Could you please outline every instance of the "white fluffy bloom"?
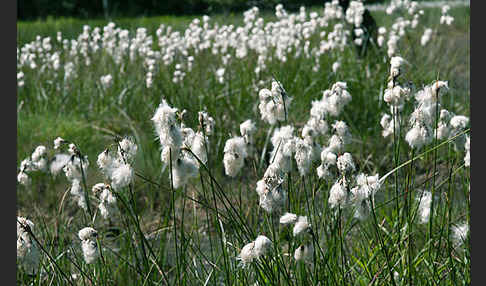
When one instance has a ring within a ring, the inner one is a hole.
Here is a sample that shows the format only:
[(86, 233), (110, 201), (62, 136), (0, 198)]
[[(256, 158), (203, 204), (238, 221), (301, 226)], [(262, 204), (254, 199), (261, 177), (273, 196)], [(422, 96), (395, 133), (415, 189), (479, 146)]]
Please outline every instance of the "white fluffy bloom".
[(83, 174), (86, 176), (89, 165), (89, 162), (87, 156), (84, 156), (83, 160), (82, 160), (77, 156), (71, 156), (67, 163), (63, 168), (64, 173), (67, 179), (70, 181), (76, 180), (81, 181), (82, 179)]
[(350, 94), (347, 90), (347, 83), (338, 81), (332, 85), (331, 89), (323, 91), (323, 96), (320, 103), (313, 103), (313, 107), (311, 110), (311, 115), (320, 118), (328, 114), (334, 116), (338, 116), (341, 112), (346, 104), (350, 102), (352, 98)]
[(372, 198), (381, 186), (379, 179), (379, 175), (377, 174), (373, 176), (368, 176), (365, 174), (361, 173), (356, 176), (356, 187), (350, 190), (353, 196), (353, 200), (357, 203), (367, 200), (371, 196)]
[(87, 204), (84, 192), (82, 188), (81, 183), (79, 180), (75, 179), (72, 182), (72, 184), (70, 190), (71, 195), (73, 195), (73, 199), (77, 202), (78, 206), (85, 210), (87, 210)]
[(157, 109), (154, 115), (151, 119), (153, 121), (156, 133), (159, 137), (160, 143), (162, 147), (163, 152), (170, 153), (170, 156), (165, 156), (162, 154), (162, 159), (164, 159), (164, 163), (169, 164), (168, 158), (171, 157), (173, 161), (177, 160), (179, 155), (179, 150), (181, 146), (182, 142), (182, 136), (181, 131), (176, 121), (176, 113), (178, 109), (170, 107), (164, 99)]
[(452, 226), (452, 239), (455, 245), (458, 246), (464, 243), (467, 238), (467, 237), (469, 230), (469, 225), (466, 223), (462, 223), (464, 224)]
[(256, 190), (259, 197), (259, 205), (267, 212), (271, 213), (280, 208), (284, 203), (286, 198), (286, 194), (285, 190), (281, 186), (283, 182), (282, 172), (280, 168), (276, 164), (272, 164), (268, 166), (263, 178), (257, 182)]
[(437, 129), (435, 130), (438, 140), (446, 139), (449, 137), (450, 131), (450, 124), (449, 124), (451, 117), (451, 113), (445, 109), (442, 109), (440, 112), (439, 121), (437, 125)]
[(244, 265), (250, 263), (255, 259), (265, 254), (269, 249), (271, 245), (271, 241), (267, 237), (263, 235), (259, 235), (256, 239), (256, 240), (247, 244), (242, 248), (240, 253), (238, 257), (239, 261), (240, 259)]
[(340, 172), (346, 174), (350, 173), (355, 171), (355, 165), (351, 154), (347, 152), (337, 158), (337, 167)]
[(234, 137), (227, 140), (225, 144), (224, 151), (224, 157), (223, 161), (226, 175), (233, 177), (235, 177), (244, 165), (244, 160), (248, 155), (245, 141), (243, 137)]
[(309, 245), (302, 245), (297, 248), (296, 249), (294, 253), (294, 259), (297, 261), (308, 260), (312, 258), (313, 252), (313, 248), (312, 244), (307, 244)]
[(106, 74), (108, 75), (101, 76), (100, 81), (104, 89), (105, 89), (109, 88), (112, 84), (112, 79), (113, 79), (111, 75), (112, 74)]
[(465, 149), (466, 153), (464, 159), (465, 165), (466, 167), (470, 167), (470, 136), (467, 136), (466, 138)]
[(38, 270), (41, 255), (37, 243), (32, 239), (30, 234), (24, 229), (28, 227), (33, 232), (34, 225), (33, 222), (23, 217), (17, 217), (17, 260), (21, 266), (23, 270), (30, 275), (34, 275)]
[(399, 85), (395, 85), (395, 86), (386, 88), (383, 95), (383, 100), (387, 103), (391, 105), (399, 108), (403, 105), (405, 100), (410, 96), (411, 91), (409, 87)]
[(129, 185), (133, 178), (133, 174), (134, 174), (133, 170), (130, 164), (126, 163), (122, 163), (124, 164), (119, 164), (113, 171), (111, 177), (111, 185), (113, 189), (118, 190)]
[(451, 16), (446, 14), (443, 14), (440, 19), (440, 24), (445, 24), (449, 26), (450, 25), (451, 25), (454, 20), (454, 17)]
[(391, 58), (390, 63), (390, 75), (395, 78), (401, 74), (401, 69), (403, 65), (407, 63), (407, 61), (403, 59), (404, 58), (397, 56), (395, 56)]
[(116, 159), (112, 156), (111, 156), (108, 149), (106, 149), (98, 155), (97, 160), (97, 164), (104, 174), (110, 177), (113, 170), (113, 164), (114, 166)]
[(303, 140), (299, 138), (296, 139), (295, 148), (295, 157), (294, 157), (297, 164), (298, 170), (301, 176), (305, 176), (308, 172), (311, 166), (313, 157), (313, 146), (309, 144), (304, 140)]
[(261, 119), (267, 122), (271, 125), (275, 125), (277, 121), (285, 121), (286, 112), (288, 112), (292, 98), (289, 97), (278, 82), (274, 80), (272, 82), (272, 86), (271, 90), (264, 88), (259, 91), (259, 98), (260, 102), (258, 107), (261, 115)]
[(299, 216), (296, 223), (295, 224), (293, 230), (293, 236), (297, 236), (302, 233), (310, 229), (311, 226), (309, 222), (308, 221), (307, 216)]
[(420, 149), (423, 146), (430, 143), (433, 139), (431, 130), (425, 126), (421, 124), (415, 124), (406, 134), (405, 139), (412, 148)]
[(222, 84), (223, 82), (224, 84), (224, 79), (225, 69), (223, 68), (219, 68), (216, 72), (216, 77), (218, 82)]
[[(205, 144), (209, 144), (207, 136), (204, 136), (203, 132), (199, 131), (194, 134), (194, 135), (190, 148), (193, 153), (198, 157), (201, 162), (205, 164), (208, 160), (207, 155)], [(199, 166), (199, 163), (197, 162)]]
[(18, 173), (17, 180), (21, 185), (28, 186), (30, 185), (32, 181), (30, 177), (23, 171), (21, 171)]
[(421, 45), (424, 46), (428, 43), (432, 35), (432, 29), (428, 28), (426, 29), (425, 29), (424, 33), (421, 38)]
[(420, 195), (418, 195), (416, 199), (419, 203), (418, 209), (419, 219), (422, 224), (426, 223), (429, 221), (430, 213), (430, 209), (432, 201), (432, 196), (431, 192), (427, 191), (425, 191)]
[(57, 137), (54, 141), (54, 149), (59, 149), (62, 143), (66, 142), (63, 138), (59, 137)]
[(215, 121), (207, 112), (203, 111), (199, 111), (198, 114), (198, 118), (200, 126), (202, 126), (204, 129), (206, 135), (208, 136), (212, 135), (212, 134), (214, 130)]
[(255, 243), (254, 241), (247, 244), (242, 248), (238, 257), (239, 261), (240, 259), (244, 265), (249, 263), (253, 261), (256, 257), (254, 249), (255, 247)]
[(292, 155), (295, 151), (295, 142), (293, 134), (294, 127), (289, 125), (280, 128), (276, 128), (271, 138), (273, 148), (270, 154), (270, 163), (274, 164), (280, 168), (282, 172), (286, 172), (290, 171)]
[(331, 208), (333, 208), (339, 205), (342, 206), (346, 204), (347, 202), (348, 195), (347, 194), (345, 182), (343, 180), (339, 180), (334, 183), (330, 190), (329, 198), (328, 202)]
[(87, 264), (91, 264), (92, 263), (96, 260), (98, 256), (98, 252), (96, 240), (97, 232), (96, 230), (90, 227), (85, 227), (78, 232), (78, 237), (80, 237), (83, 254), (84, 259)]
[(60, 173), (60, 172), (68, 162), (70, 160), (71, 156), (67, 154), (61, 153), (60, 154), (56, 154), (50, 164), (50, 170), (51, 174), (55, 176)]
[(337, 73), (337, 72), (341, 65), (339, 61), (337, 61), (333, 63), (332, 68), (333, 73)]
[(260, 235), (256, 238), (255, 243), (254, 250), (257, 257), (262, 255), (270, 248), (271, 244), (271, 240), (265, 236), (264, 235)]
[(297, 220), (297, 215), (292, 213), (288, 213), (288, 212), (281, 216), (279, 222), (284, 225), (295, 223)]
[(358, 27), (362, 24), (363, 20), (363, 15), (365, 11), (365, 8), (363, 3), (359, 1), (351, 1), (349, 4), (348, 8), (346, 11), (346, 19), (348, 23), (352, 24), (356, 27)]
[(187, 183), (190, 178), (197, 176), (198, 172), (198, 168), (197, 164), (194, 160), (184, 156), (176, 160), (172, 167), (172, 173), (173, 187), (176, 189), (183, 186)]
[(320, 135), (325, 135), (328, 130), (328, 125), (326, 121), (322, 119), (320, 119), (311, 115), (311, 116), (304, 126), (302, 130), (302, 136), (303, 138), (308, 137), (314, 138)]
[(98, 207), (103, 218), (106, 219), (111, 216), (118, 211), (116, 204), (116, 198), (112, 193), (108, 187), (104, 187), (101, 192), (99, 197), (100, 201)]
[(253, 144), (253, 134), (257, 131), (255, 123), (250, 119), (249, 119), (240, 124), (240, 133), (243, 138), (244, 138), (246, 143), (249, 144)]
[(135, 144), (131, 138), (125, 138), (119, 142), (118, 145), (118, 156), (123, 158), (128, 162), (132, 162), (135, 157), (137, 152), (138, 146)]
[(31, 157), (32, 161), (38, 161), (43, 157), (46, 155), (46, 150), (47, 150), (45, 146), (41, 145), (39, 147), (38, 145), (32, 154)]
[[(450, 123), (450, 128), (449, 138), (451, 138), (457, 135), (462, 132), (466, 129), (469, 122), (469, 118), (465, 116), (461, 115), (456, 115), (451, 118)], [(454, 139), (453, 144), (456, 151), (462, 151), (465, 147), (464, 148), (466, 141), (466, 136), (467, 135), (463, 134)]]

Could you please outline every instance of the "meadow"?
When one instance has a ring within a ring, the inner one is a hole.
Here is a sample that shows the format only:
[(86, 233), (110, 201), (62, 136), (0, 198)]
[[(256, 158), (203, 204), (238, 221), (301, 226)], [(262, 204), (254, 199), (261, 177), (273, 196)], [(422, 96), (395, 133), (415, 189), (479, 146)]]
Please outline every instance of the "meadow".
[(469, 285), (471, 268), (469, 234), (470, 194), (470, 25), (470, 6), (446, 8), (422, 8), (413, 1), (391, 1), (386, 11), (370, 11), (377, 24), (376, 38), (367, 43), (360, 2), (354, 0), (346, 12), (334, 3), (290, 12), (277, 5), (274, 11), (249, 10), (241, 14), (188, 17), (167, 16), (131, 19), (99, 20), (56, 19), (17, 23), (17, 285)]

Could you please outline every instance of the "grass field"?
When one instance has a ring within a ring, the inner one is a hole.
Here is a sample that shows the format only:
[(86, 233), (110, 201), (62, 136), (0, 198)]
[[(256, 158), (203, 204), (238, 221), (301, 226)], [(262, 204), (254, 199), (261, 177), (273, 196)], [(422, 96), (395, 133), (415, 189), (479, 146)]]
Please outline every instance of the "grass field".
[[(257, 15), (214, 15), (205, 27), (202, 15), (196, 24), (191, 17), (162, 17), (114, 20), (115, 25), (128, 32), (104, 30), (110, 21), (65, 19), (17, 23), (18, 68), (17, 117), (17, 145), (18, 171), (29, 176), (30, 184), (17, 184), (17, 214), (34, 222), (33, 234), (18, 227), (17, 284), (31, 285), (287, 285), (470, 285), (470, 246), (468, 236), (470, 167), (465, 162), (465, 137), (469, 138), (470, 70), (470, 7), (455, 7), (446, 12), (455, 19), (450, 25), (440, 24), (441, 8), (425, 8), (415, 29), (399, 18), (412, 20), (417, 11), (397, 10), (390, 15), (382, 11), (371, 12), (378, 26), (387, 28), (383, 46), (372, 45), (361, 57), (349, 34), (342, 47), (328, 38), (339, 22), (352, 34), (353, 26), (344, 18), (323, 18), (323, 7), (311, 7), (301, 13), (307, 16), (288, 21), (289, 17), (267, 12)], [(427, 107), (432, 116), (427, 130), (434, 132), (443, 122), (439, 110), (447, 110), (460, 127), (446, 121), (448, 135), (441, 137), (429, 134), (424, 145), (412, 148), (406, 138), (411, 127), (408, 120), (414, 110), (425, 112), (415, 95), (439, 84), (435, 81), (447, 81), (448, 88), (441, 88), (439, 99)], [(308, 124), (311, 109), (336, 82), (344, 82), (351, 97), (338, 112), (321, 113), (328, 129), (306, 139), (302, 132)], [(390, 78), (391, 57), (399, 56), (408, 62), (400, 65), (400, 75), (391, 80), (395, 86), (412, 86), (408, 96), (402, 96), (397, 129), (384, 139), (382, 117), (392, 111), (384, 98)], [(286, 94), (273, 87), (274, 105), (287, 95), (293, 99), (284, 109), (284, 117), (274, 125), (262, 119), (260, 96), (262, 88), (271, 89), (273, 80), (278, 80)], [(338, 159), (329, 176), (319, 176), (318, 167), (323, 165), (321, 150), (332, 147), (331, 136), (341, 131), (331, 126), (339, 121), (346, 122), (351, 139), (334, 153)], [(56, 176), (49, 171), (56, 153), (77, 157), (86, 155), (90, 165), (75, 179), (61, 170)], [(179, 148), (173, 134), (185, 130), (181, 139), (187, 140), (188, 127), (207, 139), (197, 153), (193, 144), (168, 157), (161, 157), (164, 145)], [(108, 148), (134, 172), (119, 178), (98, 166), (98, 155)], [(226, 149), (227, 140), (241, 135), (240, 124), (251, 118), (256, 128), (244, 152), (237, 145)], [(48, 161), (46, 170), (21, 169), (21, 161), (29, 157), (40, 144), (47, 148), (41, 156)], [(95, 183), (109, 184), (114, 202), (106, 219), (102, 214), (100, 193), (91, 190)], [(268, 212), (263, 199), (273, 193), (268, 174), (273, 172), (284, 200)], [(30, 275), (20, 249), (32, 243), (29, 254), (37, 251), (40, 263)], [(130, 136), (138, 148), (133, 159), (116, 153), (124, 136)], [(278, 222), (286, 212), (307, 218), (309, 226), (301, 222), (302, 234), (295, 227)], [(405, 26), (392, 55), (387, 45), (394, 27)], [(273, 139), (275, 130), (292, 125), (291, 141)], [(198, 119), (202, 110), (214, 119), (214, 129), (209, 133)], [(313, 146), (319, 151), (301, 166), (297, 153)], [(272, 242), (257, 239), (259, 251), (248, 258), (246, 246), (262, 234)], [(81, 240), (77, 233), (86, 226), (96, 229), (98, 236)], [(167, 112), (161, 117), (154, 116), (163, 99), (178, 113)], [(68, 151), (68, 143), (55, 150), (53, 141), (59, 136), (75, 145), (77, 150)], [(242, 162), (243, 167), (230, 177), (227, 170), (232, 162)], [(424, 46), (420, 42), (426, 28), (433, 29), (431, 38)], [(191, 152), (208, 157), (206, 162), (196, 162)], [(181, 34), (157, 30), (162, 23)], [(347, 167), (344, 153), (350, 153), (353, 167)], [(92, 260), (83, 255), (88, 249), (97, 253)], [(110, 74), (113, 79), (105, 85), (100, 77)], [(283, 157), (291, 166), (279, 165), (271, 169)], [(100, 39), (95, 41), (94, 27), (100, 27)], [(178, 179), (193, 174), (178, 188)], [(259, 193), (261, 182), (266, 181), (264, 195)], [(331, 190), (344, 185), (342, 195)], [(369, 176), (363, 185), (359, 173)], [(66, 43), (56, 41), (59, 31)], [(316, 22), (311, 21), (311, 12), (317, 12)], [(382, 179), (375, 186), (371, 175)], [(356, 190), (366, 193), (361, 201)], [(50, 37), (50, 43), (43, 44), (44, 37)], [(319, 51), (328, 42), (332, 47)], [(153, 80), (146, 84), (149, 71)], [(265, 28), (270, 22), (281, 24)], [(91, 27), (83, 34), (83, 25)], [(261, 15), (263, 24), (255, 23)], [(224, 68), (220, 79), (217, 71)]]

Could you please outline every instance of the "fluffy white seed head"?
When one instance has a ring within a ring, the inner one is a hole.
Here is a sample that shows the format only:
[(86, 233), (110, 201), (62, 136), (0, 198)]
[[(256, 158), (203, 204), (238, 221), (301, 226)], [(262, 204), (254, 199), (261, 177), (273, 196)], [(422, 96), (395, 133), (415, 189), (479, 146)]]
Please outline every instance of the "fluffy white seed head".
[(83, 241), (88, 240), (95, 240), (97, 236), (98, 233), (97, 232), (94, 228), (90, 227), (85, 227), (78, 232), (78, 235), (79, 239)]
[(118, 147), (118, 156), (123, 158), (128, 162), (134, 161), (133, 160), (136, 155), (138, 147), (133, 141), (132, 139), (127, 137), (120, 141)]
[(284, 225), (291, 224), (296, 222), (298, 217), (296, 214), (286, 212), (282, 217), (281, 215), (279, 222)]
[(224, 151), (224, 156), (223, 161), (226, 175), (233, 177), (237, 175), (244, 165), (244, 159), (248, 156), (247, 149), (247, 145), (243, 137), (234, 137), (227, 140), (225, 144)]
[(26, 229), (28, 227), (33, 233), (34, 229), (34, 223), (28, 219), (21, 217), (17, 217), (17, 260), (23, 270), (30, 275), (34, 275), (38, 270), (40, 262), (41, 254), (38, 246), (36, 242), (32, 239), (30, 235)]
[(419, 203), (418, 210), (419, 217), (419, 221), (421, 224), (428, 223), (430, 215), (430, 209), (432, 201), (432, 196), (431, 192), (427, 191), (422, 192), (424, 193), (418, 195), (416, 199)]
[(242, 248), (238, 257), (238, 259), (240, 259), (244, 265), (252, 262), (255, 257), (256, 259), (256, 255), (254, 250), (255, 246), (255, 242), (254, 241), (247, 244)]
[(294, 226), (293, 231), (293, 236), (297, 236), (309, 230), (311, 226), (309, 222), (308, 221), (307, 216), (299, 216)]
[(194, 159), (183, 156), (176, 161), (172, 166), (172, 171), (173, 187), (176, 189), (185, 185), (186, 185), (189, 180), (194, 177), (198, 175), (198, 167), (197, 163)]
[(339, 205), (342, 207), (343, 206), (347, 203), (347, 199), (348, 197), (346, 189), (346, 186), (343, 180), (339, 180), (335, 182), (335, 183), (331, 188), (328, 202), (331, 208), (333, 208)]
[(340, 172), (344, 174), (346, 174), (354, 172), (356, 169), (352, 156), (350, 153), (346, 152), (337, 158), (337, 167)]
[(266, 253), (269, 249), (271, 245), (271, 240), (267, 237), (263, 235), (259, 235), (256, 239), (255, 242), (254, 249), (256, 256), (260, 256)]
[(118, 190), (129, 185), (133, 178), (134, 172), (130, 164), (126, 163), (127, 164), (123, 163), (118, 166), (113, 171), (111, 177), (111, 185), (113, 189)]
[(297, 261), (302, 261), (309, 260), (312, 258), (313, 252), (313, 248), (312, 244), (308, 244), (306, 245), (302, 245), (297, 248), (294, 253), (294, 259)]
[(467, 237), (469, 230), (469, 226), (467, 223), (463, 223), (461, 224), (452, 226), (452, 234), (451, 232), (452, 239), (455, 245), (458, 246), (463, 244), (467, 238)]

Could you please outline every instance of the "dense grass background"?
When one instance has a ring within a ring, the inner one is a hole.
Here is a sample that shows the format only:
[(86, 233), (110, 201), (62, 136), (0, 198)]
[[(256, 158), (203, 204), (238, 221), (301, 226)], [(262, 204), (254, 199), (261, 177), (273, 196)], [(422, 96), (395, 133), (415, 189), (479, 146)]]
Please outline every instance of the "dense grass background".
[[(17, 156), (19, 161), (28, 156), (37, 145), (51, 146), (57, 136), (74, 141), (91, 162), (86, 184), (90, 187), (104, 179), (95, 167), (96, 156), (114, 141), (114, 136), (133, 135), (140, 149), (133, 168), (147, 179), (136, 177), (132, 190), (135, 195), (133, 210), (158, 259), (157, 263), (143, 262), (140, 238), (130, 215), (118, 221), (97, 223), (95, 227), (101, 232), (104, 260), (94, 265), (84, 265), (76, 232), (85, 226), (82, 211), (64, 196), (70, 186), (62, 176), (35, 174), (33, 188), (17, 187), (17, 213), (29, 216), (36, 224), (37, 236), (67, 274), (84, 272), (95, 284), (122, 285), (167, 283), (188, 285), (217, 284), (247, 285), (254, 280), (260, 284), (323, 285), (391, 285), (389, 265), (397, 272), (396, 284), (431, 285), (469, 285), (470, 260), (468, 247), (464, 253), (453, 252), (448, 230), (451, 224), (467, 221), (469, 210), (469, 171), (462, 167), (464, 154), (453, 150), (446, 144), (435, 152), (431, 151), (399, 171), (393, 180), (388, 180), (377, 198), (376, 217), (360, 223), (352, 220), (352, 212), (343, 211), (342, 216), (329, 211), (327, 204), (328, 191), (332, 183), (320, 180), (314, 175), (304, 179), (296, 172), (289, 175), (286, 184), (291, 195), (289, 212), (310, 216), (323, 252), (316, 251), (319, 259), (307, 265), (293, 262), (278, 249), (294, 248), (302, 241), (293, 241), (288, 229), (278, 226), (278, 217), (266, 214), (258, 207), (254, 184), (262, 177), (266, 167), (248, 160), (245, 172), (233, 179), (225, 176), (222, 164), (224, 142), (232, 135), (239, 134), (239, 124), (249, 118), (257, 120), (256, 146), (263, 147), (268, 132), (257, 111), (258, 93), (252, 85), (255, 76), (248, 62), (232, 62), (227, 68), (227, 79), (224, 84), (216, 83), (213, 74), (220, 65), (210, 54), (197, 57), (194, 69), (181, 85), (173, 84), (162, 71), (151, 89), (145, 88), (142, 70), (129, 70), (122, 76), (113, 71), (113, 62), (96, 62), (81, 73), (89, 76), (72, 82), (71, 88), (58, 90), (43, 83), (42, 75), (18, 89), (17, 136)], [(347, 82), (352, 99), (339, 118), (347, 122), (354, 139), (349, 149), (362, 172), (384, 175), (397, 164), (412, 159), (413, 154), (403, 142), (398, 156), (391, 141), (381, 138), (380, 117), (388, 108), (380, 96), (386, 85), (389, 67), (386, 61), (386, 50), (373, 50), (361, 59), (353, 48), (346, 48), (343, 53), (321, 58), (321, 72), (313, 73), (310, 61), (292, 57), (284, 64), (276, 62), (269, 65), (261, 78), (268, 81), (273, 74), (293, 98), (287, 120), (298, 128), (307, 122), (311, 101), (321, 98), (322, 92), (338, 80)], [(469, 7), (452, 8), (450, 14), (456, 19), (450, 27), (438, 27), (439, 9), (426, 9), (420, 26), (437, 28), (438, 35), (425, 49), (418, 44), (421, 33), (410, 33), (400, 44), (400, 55), (411, 63), (404, 76), (419, 88), (437, 79), (449, 81), (449, 91), (442, 100), (443, 107), (469, 117), (470, 82)], [(211, 138), (209, 172), (200, 170), (200, 178), (180, 190), (171, 190), (167, 170), (161, 170), (159, 145), (150, 119), (163, 97), (174, 107), (188, 110), (187, 126), (197, 127), (197, 111), (205, 109), (216, 121), (215, 133)], [(436, 185), (437, 203), (432, 232), (424, 225), (413, 225), (412, 235), (401, 230), (409, 216), (404, 198), (395, 198), (395, 191), (429, 189)], [(90, 20), (64, 19), (18, 23), (18, 47), (35, 39), (36, 35), (55, 37), (59, 30), (65, 38), (73, 38), (82, 32), (83, 25), (104, 27), (108, 20)], [(275, 253), (246, 269), (239, 268), (235, 259), (241, 247), (263, 232), (275, 243)], [(161, 22), (183, 30), (193, 17), (163, 17), (114, 19), (116, 25), (134, 32), (137, 27), (146, 27), (153, 36)], [(114, 84), (106, 93), (98, 85), (99, 76), (112, 72)], [(242, 23), (241, 15), (215, 15), (211, 21), (222, 23)], [(48, 284), (48, 280), (30, 278), (18, 271), (18, 283)], [(384, 12), (372, 12), (379, 26), (390, 26), (389, 19)], [(44, 263), (56, 283), (61, 283), (62, 277), (45, 257)], [(338, 74), (331, 73), (331, 66), (338, 55), (343, 62)], [(264, 19), (274, 19), (268, 12)]]

